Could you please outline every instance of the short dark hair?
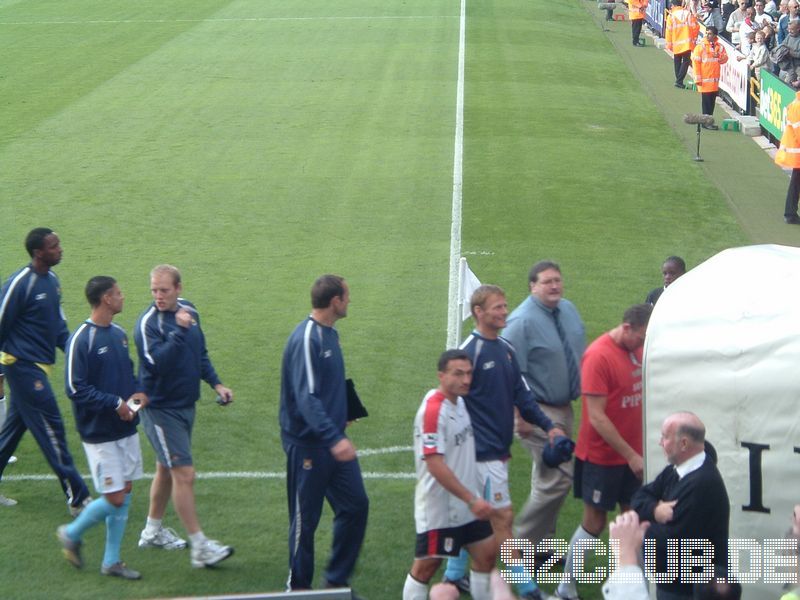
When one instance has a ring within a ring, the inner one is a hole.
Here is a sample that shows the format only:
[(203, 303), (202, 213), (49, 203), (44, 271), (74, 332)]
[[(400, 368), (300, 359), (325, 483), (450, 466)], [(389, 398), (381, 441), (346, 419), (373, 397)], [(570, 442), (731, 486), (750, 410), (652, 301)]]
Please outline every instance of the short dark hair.
[(454, 360), (465, 360), (472, 364), (472, 361), (468, 353), (460, 349), (448, 349), (441, 354), (439, 358), (437, 367), (439, 372), (445, 372), (450, 362)]
[(560, 274), (561, 272), (560, 266), (556, 263), (552, 261), (548, 260), (542, 260), (533, 265), (529, 273), (529, 283), (535, 283), (538, 281), (538, 277), (541, 272), (552, 269), (558, 271)]
[(489, 284), (485, 284), (478, 287), (472, 294), (470, 300), (470, 308), (472, 316), (475, 317), (475, 308), (478, 306), (482, 307), (490, 295), (499, 295), (505, 297), (505, 292), (501, 287)]
[(623, 322), (628, 324), (635, 328), (638, 328), (647, 326), (652, 312), (653, 306), (647, 303), (630, 306), (625, 312), (623, 316)]
[(686, 272), (686, 265), (685, 261), (681, 257), (675, 256), (670, 256), (665, 259), (663, 264), (669, 263), (673, 263), (680, 268), (681, 272), (684, 273)]
[(706, 26), (706, 32), (710, 32), (716, 34), (714, 35), (718, 35), (719, 32), (717, 27), (712, 25), (708, 25), (710, 26)]
[(116, 284), (116, 280), (112, 277), (108, 276), (95, 276), (88, 281), (85, 287), (85, 294), (88, 301), (92, 307), (96, 307), (100, 305), (103, 296)]
[(53, 229), (42, 227), (31, 230), (27, 235), (25, 241), (25, 247), (30, 257), (34, 257), (34, 251), (42, 249), (44, 245), (44, 241), (46, 237), (54, 233)]
[(340, 276), (331, 274), (326, 274), (319, 277), (314, 283), (311, 289), (311, 299), (312, 307), (316, 309), (323, 309), (329, 307), (334, 297), (341, 297), (345, 294), (344, 278)]
[(683, 4), (683, 0), (672, 0), (672, 6), (682, 6)]

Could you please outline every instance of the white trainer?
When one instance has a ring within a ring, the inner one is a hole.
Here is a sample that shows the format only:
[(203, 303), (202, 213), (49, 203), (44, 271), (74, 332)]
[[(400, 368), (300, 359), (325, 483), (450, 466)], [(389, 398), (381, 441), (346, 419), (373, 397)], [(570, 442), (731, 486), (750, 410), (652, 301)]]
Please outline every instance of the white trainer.
[(13, 506), (17, 505), (17, 501), (13, 499), (0, 494), (0, 506)]
[(93, 500), (92, 496), (87, 496), (82, 502), (77, 505), (68, 505), (69, 513), (73, 518), (78, 517), (85, 507), (89, 505)]
[(183, 549), (187, 547), (187, 542), (179, 536), (172, 528), (166, 527), (162, 527), (154, 534), (149, 534), (146, 528), (141, 533), (138, 545), (139, 548), (146, 548), (150, 547), (157, 548), (161, 548), (167, 550)]
[(197, 546), (193, 546), (191, 550), (191, 565), (196, 568), (210, 567), (215, 565), (231, 556), (234, 552), (233, 547), (222, 545), (217, 541), (209, 539), (205, 539), (202, 543)]

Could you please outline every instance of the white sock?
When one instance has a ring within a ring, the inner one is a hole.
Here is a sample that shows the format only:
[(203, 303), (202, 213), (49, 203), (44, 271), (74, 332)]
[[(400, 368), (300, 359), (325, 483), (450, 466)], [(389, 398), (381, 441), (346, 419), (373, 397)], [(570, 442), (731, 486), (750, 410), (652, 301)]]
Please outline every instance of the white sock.
[(564, 582), (560, 583), (557, 589), (559, 595), (566, 598), (577, 598), (577, 589), (575, 584), (573, 559), (574, 547), (577, 541), (583, 539), (595, 539), (595, 536), (586, 531), (580, 524), (576, 529), (570, 541), (569, 548), (565, 560), (564, 574), (569, 578), (568, 582)]
[(145, 528), (145, 532), (150, 535), (154, 535), (161, 529), (162, 525), (162, 519), (154, 519), (147, 517), (146, 525)]
[(472, 570), (470, 572), (470, 591), (471, 595), (474, 600), (491, 600), (490, 585), (491, 576), (490, 573), (483, 573)]
[(402, 600), (427, 600), (428, 594), (428, 586), (422, 583), (413, 578), (410, 573), (407, 575), (403, 589)]
[(203, 543), (206, 539), (206, 537), (202, 531), (199, 531), (195, 533), (188, 536), (192, 547), (197, 547)]

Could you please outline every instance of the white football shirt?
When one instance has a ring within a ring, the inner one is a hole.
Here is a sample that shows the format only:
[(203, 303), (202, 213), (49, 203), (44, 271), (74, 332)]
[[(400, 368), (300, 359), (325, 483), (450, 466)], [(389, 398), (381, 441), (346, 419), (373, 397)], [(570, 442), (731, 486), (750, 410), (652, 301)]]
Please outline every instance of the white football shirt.
[(417, 534), (436, 529), (457, 527), (475, 520), (467, 504), (447, 491), (429, 472), (424, 457), (436, 454), (443, 455), (446, 464), (463, 485), (477, 495), (478, 481), (474, 438), (471, 422), (463, 398), (458, 397), (456, 403), (447, 400), (441, 392), (435, 389), (426, 394), (416, 415), (414, 426), (414, 445), (417, 480), (415, 495), (415, 518)]

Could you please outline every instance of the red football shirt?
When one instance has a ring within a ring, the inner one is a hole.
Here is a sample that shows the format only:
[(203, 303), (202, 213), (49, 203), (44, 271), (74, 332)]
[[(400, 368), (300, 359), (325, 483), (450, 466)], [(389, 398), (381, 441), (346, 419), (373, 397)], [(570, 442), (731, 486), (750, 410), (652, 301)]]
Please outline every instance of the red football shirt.
[[(643, 433), (642, 416), (642, 348), (631, 352), (615, 343), (609, 334), (605, 333), (595, 340), (584, 352), (581, 367), (581, 386), (583, 395), (605, 396), (607, 400), (605, 412), (620, 434), (634, 450), (641, 454)], [(601, 465), (624, 465), (628, 462), (605, 441), (590, 423), (585, 398), (582, 403), (582, 416), (575, 454), (579, 459)]]

